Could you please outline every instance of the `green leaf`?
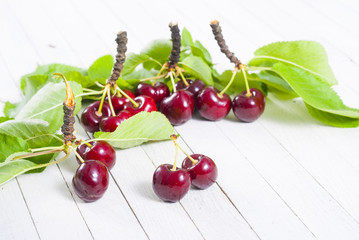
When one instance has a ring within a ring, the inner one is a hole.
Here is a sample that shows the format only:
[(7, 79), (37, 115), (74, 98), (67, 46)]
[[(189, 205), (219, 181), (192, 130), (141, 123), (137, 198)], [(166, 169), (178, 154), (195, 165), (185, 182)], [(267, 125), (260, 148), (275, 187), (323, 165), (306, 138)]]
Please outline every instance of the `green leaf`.
[(181, 35), (182, 33), (181, 40), (181, 45), (184, 46), (190, 46), (194, 45), (191, 34), (190, 33), (187, 28), (184, 27), (182, 30)]
[(37, 119), (29, 119), (25, 120), (11, 120), (0, 124), (0, 134), (4, 134), (20, 138), (26, 141), (30, 148), (37, 148), (41, 147), (48, 146), (52, 139), (54, 138), (53, 135), (49, 134), (49, 123), (43, 120)]
[(14, 119), (9, 117), (4, 116), (0, 117), (0, 123), (1, 123)]
[(155, 141), (166, 140), (170, 139), (170, 135), (174, 133), (174, 129), (166, 117), (162, 113), (158, 112), (141, 112), (126, 120), (117, 128), (115, 132), (99, 132), (95, 133), (95, 138), (107, 141), (115, 147), (120, 148), (128, 148), (136, 146), (149, 141)]
[(30, 75), (26, 76), (26, 75), (21, 78), (21, 89), (26, 100), (30, 99), (33, 95), (47, 83), (48, 79), (48, 75)]
[[(18, 114), (15, 119), (17, 120), (32, 119), (40, 119), (44, 120), (49, 123), (49, 132), (54, 133), (60, 128), (63, 123), (63, 103), (65, 99), (65, 91), (66, 91), (64, 83), (48, 83), (35, 94), (26, 104), (21, 110)], [(77, 83), (73, 82), (69, 82), (71, 87), (73, 91), (76, 96), (82, 93), (82, 87)], [(76, 97), (76, 104), (75, 115), (81, 108), (81, 97)]]
[(121, 73), (122, 76), (127, 75), (133, 72), (137, 66), (151, 59), (150, 58), (148, 55), (142, 54), (138, 54), (130, 53), (126, 58), (123, 69)]
[(110, 76), (111, 75), (114, 64), (114, 60), (112, 56), (110, 55), (106, 55), (102, 57), (101, 57), (94, 62), (89, 68), (88, 71), (88, 75), (89, 77), (92, 82), (97, 81), (103, 83), (107, 82), (106, 81)]
[(207, 85), (214, 85), (211, 72), (212, 73), (211, 69), (202, 59), (202, 58), (195, 56), (189, 56), (181, 61), (180, 63), (186, 72), (196, 78), (203, 80), (206, 84)]
[(36, 164), (30, 161), (23, 159), (14, 160), (10, 161), (10, 159), (14, 158), (15, 156), (24, 154), (26, 153), (20, 152), (22, 153), (15, 154), (10, 156), (9, 159), (1, 163), (0, 161), (0, 185), (1, 185), (18, 176), (30, 170), (34, 167), (36, 166)]
[(209, 66), (211, 66), (213, 65), (211, 56), (208, 50), (197, 40), (191, 48), (191, 50), (193, 55), (201, 57)]
[(71, 71), (64, 73), (64, 75), (68, 81), (72, 81), (81, 84), (81, 86), (85, 88), (88, 87), (93, 86), (95, 83), (95, 81), (91, 81), (89, 77), (90, 76), (84, 76), (81, 72), (75, 71)]
[[(30, 74), (33, 75), (52, 75), (52, 74), (57, 72), (64, 73), (71, 71), (77, 71), (83, 73), (81, 74), (86, 74), (87, 71), (81, 68), (76, 67), (68, 65), (55, 63), (53, 64), (41, 65), (37, 67), (36, 71)], [(26, 77), (27, 75), (23, 76)]]
[[(168, 59), (172, 49), (172, 42), (168, 39), (160, 39), (158, 40), (154, 40), (141, 51), (141, 54), (147, 55), (152, 58), (159, 62), (160, 64), (164, 64)], [(148, 61), (143, 63), (144, 68), (148, 69), (149, 70), (154, 68), (156, 69), (160, 69), (161, 67), (160, 65), (152, 61)]]
[[(348, 107), (345, 105), (335, 91), (328, 85), (313, 75), (304, 70), (300, 68), (294, 67), (290, 65), (281, 63), (273, 64), (273, 69), (283, 78), (300, 97), (302, 97), (304, 102), (314, 108), (321, 111), (331, 114), (337, 115), (348, 118), (348, 119), (343, 118), (339, 121), (332, 122), (338, 125), (338, 122), (346, 120), (351, 121), (350, 119), (359, 119), (359, 110)], [(319, 116), (319, 113), (313, 113), (312, 109), (310, 109), (313, 116)], [(324, 123), (329, 124), (330, 120), (329, 119)], [(323, 120), (322, 116), (321, 118), (316, 118), (321, 121)], [(340, 125), (345, 127), (345, 124)]]
[(29, 148), (28, 143), (27, 145), (26, 141), (21, 138), (8, 135), (4, 134), (0, 134), (0, 163), (5, 161), (6, 158), (12, 154), (16, 153), (17, 152), (23, 152), (28, 150)]
[(21, 109), (25, 104), (27, 102), (23, 101), (16, 103), (11, 103), (7, 101), (4, 106), (3, 112), (5, 116), (6, 117), (10, 118), (14, 118)]
[(276, 42), (262, 47), (255, 51), (255, 56), (249, 63), (249, 65), (254, 66), (261, 66), (264, 64), (274, 64), (279, 62), (286, 63), (301, 69), (319, 78), (324, 82), (330, 85), (338, 84), (331, 69), (328, 63), (328, 58), (324, 48), (318, 43), (313, 41), (290, 41), (288, 42)]

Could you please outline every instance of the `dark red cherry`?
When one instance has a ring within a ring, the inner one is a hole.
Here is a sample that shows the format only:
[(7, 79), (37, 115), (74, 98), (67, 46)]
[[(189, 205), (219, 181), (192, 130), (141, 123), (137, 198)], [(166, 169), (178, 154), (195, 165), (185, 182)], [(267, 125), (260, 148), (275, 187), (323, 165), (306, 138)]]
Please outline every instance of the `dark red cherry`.
[(125, 110), (121, 110), (117, 116), (113, 116), (107, 117), (102, 119), (100, 123), (100, 131), (107, 132), (114, 132), (121, 123), (132, 116), (132, 115), (129, 111)]
[(185, 196), (189, 189), (191, 185), (191, 178), (189, 173), (185, 170), (176, 168), (176, 171), (171, 170), (174, 165), (168, 164), (163, 164), (158, 167), (155, 171), (153, 177), (153, 189), (157, 196), (164, 201), (173, 202), (177, 202)]
[(160, 103), (164, 98), (170, 95), (170, 93), (169, 89), (166, 84), (159, 82), (158, 82), (153, 86), (150, 84), (144, 83), (140, 83), (137, 85), (136, 94), (139, 95), (145, 95), (150, 97), (154, 99), (156, 103)]
[[(124, 96), (113, 96), (115, 97), (111, 97), (112, 104), (115, 112), (117, 114), (121, 111), (123, 110), (125, 103), (130, 102), (130, 100)], [(133, 99), (135, 98), (135, 96), (130, 90), (124, 89), (126, 90), (123, 90), (127, 95)], [(107, 97), (106, 100), (108, 101)]]
[(218, 175), (218, 171), (216, 165), (212, 159), (204, 155), (200, 154), (193, 154), (189, 156), (198, 161), (195, 165), (187, 156), (182, 163), (182, 168), (187, 170), (190, 173), (192, 181), (192, 185), (200, 189), (205, 189), (212, 185), (216, 180)]
[(153, 98), (146, 96), (142, 95), (141, 96), (137, 96), (135, 99), (134, 97), (134, 101), (138, 103), (139, 105), (138, 107), (134, 106), (132, 102), (129, 102), (124, 105), (124, 110), (130, 111), (129, 112), (133, 115), (134, 115), (142, 111), (152, 112), (153, 111), (157, 111), (157, 108), (156, 103)]
[(88, 106), (83, 112), (81, 116), (81, 123), (85, 130), (92, 133), (98, 131), (99, 131), (99, 124), (102, 119), (102, 118), (107, 117), (111, 115), (111, 111), (109, 106), (107, 102), (105, 101), (104, 101), (102, 109), (102, 114), (100, 115), (99, 116), (97, 112), (100, 105), (100, 101), (96, 101)]
[(190, 119), (191, 119), (193, 114), (195, 103), (194, 99), (193, 94), (186, 90), (180, 90), (165, 98), (161, 103), (160, 109), (162, 113), (166, 116), (172, 125), (180, 125), (186, 122)]
[(247, 91), (244, 91), (235, 97), (232, 104), (232, 108), (235, 115), (238, 119), (244, 122), (252, 122), (259, 118), (259, 117), (263, 112), (265, 108), (265, 98), (262, 92), (259, 90), (255, 88), (251, 88), (250, 90), (251, 96), (247, 96)]
[[(91, 141), (93, 142), (89, 142), (89, 145), (85, 144), (80, 145), (76, 150), (79, 155), (81, 156), (84, 161), (93, 160), (97, 160), (105, 164), (108, 169), (110, 169), (115, 165), (116, 159), (116, 153), (112, 146), (108, 143), (104, 141)], [(81, 162), (77, 157), (77, 161), (81, 164)]]
[(198, 79), (194, 80), (187, 80), (187, 82), (191, 85), (187, 86), (182, 82), (184, 81), (180, 81), (176, 83), (176, 89), (182, 89), (190, 91), (194, 96), (196, 98), (201, 91), (205, 88), (205, 83), (201, 80)]
[(92, 202), (97, 200), (103, 196), (107, 189), (109, 184), (109, 175), (107, 167), (99, 161), (94, 160), (90, 160), (81, 164), (77, 170), (75, 175), (72, 181), (74, 189), (79, 198), (86, 202)]
[(197, 104), (198, 110), (201, 116), (206, 119), (214, 121), (222, 119), (228, 114), (231, 108), (231, 101), (230, 97), (226, 94), (221, 95), (218, 93), (220, 93), (216, 88), (212, 87), (206, 87), (205, 89), (201, 91), (197, 97)]

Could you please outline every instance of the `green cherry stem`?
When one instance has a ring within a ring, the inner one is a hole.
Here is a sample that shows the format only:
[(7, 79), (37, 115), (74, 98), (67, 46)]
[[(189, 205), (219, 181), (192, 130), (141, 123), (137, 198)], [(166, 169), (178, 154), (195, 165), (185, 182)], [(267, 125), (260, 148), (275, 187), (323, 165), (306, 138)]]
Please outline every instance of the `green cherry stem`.
[(252, 95), (249, 88), (248, 79), (247, 81), (246, 66), (242, 64), (239, 67), (243, 75), (246, 87), (246, 91), (247, 91), (246, 95), (247, 97), (251, 97)]
[(15, 160), (28, 158), (38, 156), (54, 153), (60, 152), (64, 150), (62, 149), (52, 149), (54, 150), (50, 150), (39, 152), (26, 154), (19, 156), (15, 157), (11, 160)]
[(101, 88), (102, 88), (106, 87), (102, 84), (96, 81), (95, 84)]
[(107, 90), (108, 101), (109, 105), (112, 115), (112, 116), (116, 116), (116, 114), (113, 107), (112, 102), (111, 95), (111, 91), (109, 87)]
[[(143, 79), (140, 80), (140, 82), (142, 82), (150, 80), (156, 80), (161, 78), (165, 77), (165, 74), (162, 75), (156, 76), (155, 76)], [(153, 81), (155, 82), (157, 81)]]
[(234, 71), (233, 72), (232, 76), (228, 84), (227, 85), (219, 94), (221, 96), (227, 91), (233, 82), (236, 75), (239, 70), (237, 67), (236, 67)]
[(175, 93), (177, 91), (176, 88), (173, 76), (173, 72), (172, 71), (169, 73), (169, 77), (170, 76), (173, 88), (173, 92)]
[(36, 166), (32, 167), (26, 170), (28, 171), (36, 169), (45, 167), (55, 164), (59, 163), (68, 158), (71, 152), (72, 151), (68, 151), (65, 156), (55, 161), (45, 164), (40, 164)]
[[(53, 146), (40, 148), (30, 149), (32, 153), (38, 152), (52, 150), (63, 150), (64, 148), (63, 144), (62, 146)], [(61, 141), (63, 142), (62, 139)]]
[(84, 163), (85, 161), (84, 160), (77, 152), (71, 145), (70, 148), (81, 162)]
[(95, 113), (99, 116), (102, 116), (102, 110), (104, 102), (105, 97), (107, 93), (107, 91), (109, 87), (109, 85), (106, 85), (103, 91), (102, 98), (101, 96), (101, 101), (97, 112)]
[(173, 168), (172, 166), (171, 171), (176, 171), (177, 167), (178, 152), (178, 145), (175, 144), (176, 149), (175, 152), (175, 159), (173, 164)]
[(178, 148), (190, 159), (193, 164), (195, 164), (199, 161), (194, 159), (177, 143), (177, 136), (174, 134), (170, 136), (172, 141), (173, 141), (176, 147), (176, 149)]
[(122, 90), (117, 86), (116, 85), (116, 90), (118, 91), (123, 95), (130, 101), (131, 101), (131, 102), (137, 109), (139, 106), (139, 104), (130, 97)]
[(190, 86), (190, 85), (185, 78), (183, 74), (181, 69), (179, 68), (178, 67), (178, 71), (180, 75), (182, 80), (186, 87)]

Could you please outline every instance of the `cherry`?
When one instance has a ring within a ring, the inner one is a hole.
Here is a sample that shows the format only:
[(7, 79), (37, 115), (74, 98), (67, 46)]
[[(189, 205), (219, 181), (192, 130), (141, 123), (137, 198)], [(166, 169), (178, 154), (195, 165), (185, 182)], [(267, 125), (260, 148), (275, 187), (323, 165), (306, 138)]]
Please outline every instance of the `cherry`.
[(194, 80), (187, 80), (187, 82), (191, 85), (187, 86), (182, 82), (184, 81), (180, 81), (176, 83), (176, 89), (182, 89), (190, 91), (194, 96), (196, 98), (201, 91), (206, 87), (204, 82), (201, 80), (198, 79)]
[(150, 97), (142, 95), (135, 97), (134, 100), (134, 101), (138, 103), (139, 105), (138, 107), (134, 106), (135, 105), (131, 102), (126, 103), (124, 106), (124, 110), (130, 111), (129, 112), (133, 115), (134, 115), (142, 111), (152, 112), (153, 111), (157, 111), (157, 109), (156, 102)]
[(81, 116), (81, 122), (86, 131), (93, 133), (94, 132), (99, 131), (99, 124), (102, 119), (102, 118), (107, 117), (111, 115), (111, 111), (109, 106), (107, 102), (104, 102), (103, 105), (101, 113), (103, 114), (99, 115), (98, 115), (97, 111), (98, 111), (100, 105), (100, 101), (96, 101), (88, 106), (83, 112)]
[(186, 122), (190, 119), (192, 118), (193, 110), (194, 112), (195, 103), (194, 99), (193, 94), (186, 90), (180, 90), (176, 92), (175, 92), (170, 96), (163, 99), (161, 103), (160, 109), (162, 113), (166, 116), (172, 125), (180, 125)]
[(216, 180), (217, 179), (218, 171), (216, 165), (212, 159), (204, 155), (200, 154), (194, 154), (190, 155), (193, 159), (198, 161), (194, 164), (187, 156), (182, 163), (182, 168), (187, 170), (191, 176), (192, 181), (192, 185), (200, 189), (205, 189), (212, 185)]
[[(93, 142), (89, 142), (89, 145), (85, 144), (83, 144), (78, 147), (77, 147), (76, 151), (85, 162), (89, 160), (97, 160), (105, 164), (108, 169), (110, 169), (115, 165), (116, 159), (116, 153), (112, 146), (108, 143), (104, 141), (91, 141)], [(80, 165), (81, 163), (80, 159), (76, 158)]]
[(151, 97), (155, 100), (156, 103), (160, 103), (164, 98), (169, 96), (170, 95), (170, 91), (166, 84), (159, 82), (158, 82), (153, 86), (150, 84), (144, 83), (140, 83), (137, 85), (136, 94), (139, 95), (145, 95)]
[[(120, 96), (113, 96), (115, 97), (111, 97), (112, 104), (115, 112), (117, 115), (122, 109), (123, 111), (124, 104), (131, 101), (127, 98), (123, 96), (119, 97)], [(127, 90), (123, 90), (127, 95), (133, 99), (135, 98), (135, 96), (132, 92), (132, 91), (125, 89)]]
[(129, 111), (125, 110), (121, 110), (117, 116), (112, 116), (104, 118), (102, 120), (100, 123), (100, 131), (107, 132), (114, 132), (121, 123), (132, 116), (132, 115)]
[(164, 201), (174, 202), (178, 201), (184, 197), (188, 191), (191, 185), (191, 178), (189, 173), (185, 170), (176, 168), (177, 169), (172, 171), (173, 165), (169, 164), (163, 164), (158, 167), (155, 171), (153, 177), (153, 189), (157, 196)]
[(244, 91), (235, 97), (232, 104), (232, 108), (235, 115), (238, 119), (244, 122), (252, 122), (259, 118), (259, 117), (263, 112), (265, 108), (265, 98), (262, 92), (259, 90), (255, 88), (250, 88), (249, 90), (251, 94), (251, 96), (247, 96), (247, 91)]
[(103, 196), (108, 187), (109, 181), (109, 175), (107, 167), (103, 163), (99, 161), (94, 160), (90, 160), (81, 164), (77, 170), (75, 175), (72, 181), (74, 189), (79, 198), (86, 202), (92, 202), (97, 200)]
[(198, 110), (201, 116), (206, 119), (214, 121), (222, 119), (228, 114), (231, 108), (231, 98), (226, 94), (220, 95), (218, 90), (216, 88), (212, 87), (206, 87), (205, 89), (201, 91), (197, 97), (197, 104)]

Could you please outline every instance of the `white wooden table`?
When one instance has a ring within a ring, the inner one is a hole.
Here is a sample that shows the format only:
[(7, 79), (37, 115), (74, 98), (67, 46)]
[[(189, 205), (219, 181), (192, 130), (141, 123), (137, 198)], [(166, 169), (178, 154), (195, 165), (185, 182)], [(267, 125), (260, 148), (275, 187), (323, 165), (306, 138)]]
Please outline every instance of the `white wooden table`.
[[(220, 171), (217, 184), (205, 191), (193, 190), (179, 203), (171, 204), (160, 201), (152, 191), (152, 173), (159, 164), (173, 161), (174, 149), (172, 142), (163, 142), (144, 145), (126, 150), (117, 151), (117, 164), (112, 171), (110, 186), (103, 199), (90, 204), (82, 202), (73, 192), (71, 181), (77, 165), (73, 156), (57, 166), (52, 166), (42, 173), (21, 176), (0, 187), (0, 239), (209, 239), (327, 239), (359, 239), (359, 154), (358, 139), (359, 129), (342, 129), (324, 126), (309, 115), (300, 99), (285, 102), (272, 95), (267, 99), (267, 107), (262, 117), (254, 123), (246, 124), (234, 121), (233, 113), (220, 122), (205, 121), (197, 117), (176, 129), (181, 136), (181, 142), (189, 151), (206, 154), (215, 160)], [(357, 0), (336, 1), (332, 0), (313, 1), (309, 0), (194, 1), (98, 0), (31, 0), (0, 0), (0, 99), (14, 101), (21, 99), (19, 88), (20, 75), (34, 71), (37, 64), (57, 62), (87, 67), (97, 58), (106, 54), (115, 54), (115, 36), (118, 30), (128, 30), (129, 52), (138, 52), (150, 40), (170, 37), (168, 25), (169, 21), (178, 21), (180, 28), (187, 27), (195, 38), (201, 41), (210, 51), (220, 70), (228, 69), (232, 66), (219, 51), (209, 26), (210, 20), (219, 19), (229, 47), (244, 61), (249, 60), (256, 48), (274, 41), (307, 39), (318, 41), (324, 45), (328, 53), (330, 63), (339, 82), (335, 88), (347, 104), (359, 108), (359, 5)]]

